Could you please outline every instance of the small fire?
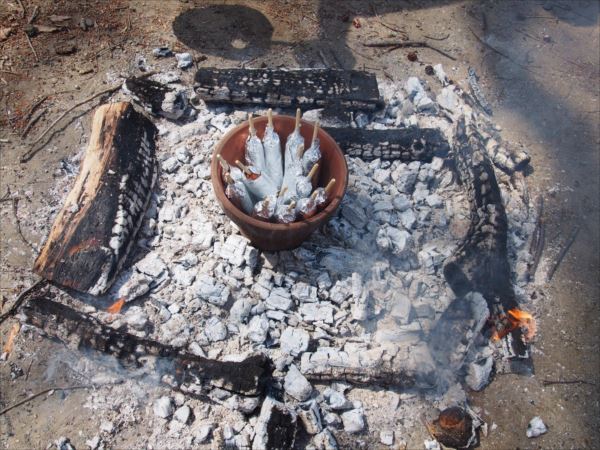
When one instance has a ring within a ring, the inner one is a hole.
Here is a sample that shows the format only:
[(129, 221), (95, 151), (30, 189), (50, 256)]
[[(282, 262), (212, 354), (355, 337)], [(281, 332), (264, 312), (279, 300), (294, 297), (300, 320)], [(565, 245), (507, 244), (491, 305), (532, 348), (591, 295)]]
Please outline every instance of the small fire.
[(117, 301), (107, 308), (107, 312), (111, 313), (112, 314), (116, 314), (120, 312), (122, 308), (125, 303), (125, 299), (126, 298), (122, 297), (117, 300)]
[(524, 339), (528, 341), (532, 340), (536, 333), (536, 322), (532, 315), (528, 312), (517, 309), (512, 309), (508, 311), (508, 315), (498, 318), (502, 325), (502, 329), (495, 328), (492, 334), (491, 338), (494, 342), (499, 340), (517, 328), (523, 328), (527, 331), (524, 335)]

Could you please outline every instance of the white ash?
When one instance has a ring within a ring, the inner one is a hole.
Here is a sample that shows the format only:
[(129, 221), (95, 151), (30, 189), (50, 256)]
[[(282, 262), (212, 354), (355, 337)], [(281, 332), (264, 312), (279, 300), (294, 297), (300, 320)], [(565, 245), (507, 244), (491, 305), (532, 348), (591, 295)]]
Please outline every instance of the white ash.
[(529, 422), (527, 429), (526, 434), (528, 438), (532, 438), (537, 437), (548, 432), (547, 428), (542, 419), (538, 415)]
[[(320, 364), (372, 366), (382, 359), (397, 358), (409, 367), (433, 365), (426, 343), (429, 331), (454, 297), (443, 278), (443, 261), (454, 252), (468, 230), (470, 211), (465, 193), (442, 158), (436, 158), (430, 163), (348, 159), (349, 187), (341, 208), (322, 231), (317, 231), (297, 250), (272, 254), (257, 251), (224, 215), (213, 194), (210, 178), (211, 153), (223, 134), (247, 118), (247, 112), (208, 108), (200, 102), (197, 115), (183, 124), (160, 119), (157, 157), (161, 168), (159, 186), (155, 191), (137, 241), (145, 256), (123, 272), (108, 297), (109, 303), (123, 297), (136, 303), (125, 305), (121, 317), (113, 318), (100, 311), (93, 314), (101, 321), (125, 325), (131, 332), (166, 344), (187, 347), (192, 354), (221, 358), (258, 349), (280, 362), (281, 381), (297, 372), (304, 378), (307, 368)], [(322, 429), (314, 435), (313, 443), (325, 448), (333, 437), (329, 429), (366, 430), (387, 446), (390, 437), (381, 430), (395, 429), (404, 439), (423, 442), (417, 413), (439, 398), (399, 395), (388, 390), (376, 395), (370, 390), (357, 388), (317, 399)], [(368, 130), (414, 125), (439, 128), (451, 139), (452, 127), (448, 119), (468, 110), (456, 85), (445, 86), (412, 78), (406, 83), (380, 82), (386, 106), (384, 113), (355, 115), (355, 122)], [(499, 134), (486, 128), (487, 149), (496, 167), (509, 221), (509, 249), (514, 276), (523, 297), (527, 292), (528, 241), (535, 223), (535, 207), (523, 201), (523, 188), (515, 168), (527, 158), (526, 153), (503, 142)], [(211, 416), (201, 414), (202, 402), (193, 400), (194, 421), (181, 429), (161, 416), (173, 417), (174, 404), (159, 411), (163, 424), (147, 436), (167, 446), (181, 446), (182, 439), (190, 438), (195, 445), (228, 435), (228, 443), (255, 435), (258, 399), (246, 405), (240, 396), (230, 395), (212, 407)], [(470, 388), (482, 388), (489, 377), (489, 355), (481, 357), (483, 350), (471, 350), (464, 366)], [(42, 224), (61, 207), (57, 199), (45, 211), (34, 212), (30, 220)], [(74, 174), (56, 178), (55, 197), (64, 197)], [(453, 383), (452, 394), (443, 400), (449, 404), (464, 399), (462, 386)], [(287, 406), (302, 415), (297, 397), (289, 396)], [(346, 400), (338, 410), (328, 403), (341, 395)], [(157, 394), (146, 400), (152, 417)], [(242, 421), (251, 429), (237, 432), (233, 424)], [(172, 73), (156, 74), (163, 80), (177, 81)], [(381, 417), (379, 407), (390, 407), (390, 417)], [(401, 430), (392, 421), (400, 416), (405, 419)], [(117, 412), (105, 418), (119, 424)], [(253, 108), (252, 113), (262, 115), (267, 111)], [(363, 406), (355, 408), (352, 401), (360, 401)], [(443, 67), (435, 72), (442, 80)], [(126, 398), (132, 396), (114, 388)], [(499, 176), (509, 172), (513, 178)], [(40, 241), (44, 229), (39, 227)]]

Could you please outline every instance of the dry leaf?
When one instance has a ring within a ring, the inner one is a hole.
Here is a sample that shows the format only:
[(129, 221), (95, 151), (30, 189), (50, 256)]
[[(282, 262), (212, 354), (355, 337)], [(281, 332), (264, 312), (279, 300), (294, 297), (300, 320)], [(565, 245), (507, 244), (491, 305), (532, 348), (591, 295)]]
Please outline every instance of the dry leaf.
[(0, 28), (0, 41), (4, 41), (5, 40), (9, 37), (12, 32), (13, 29), (11, 27), (7, 27), (5, 28)]
[(35, 27), (39, 33), (48, 33), (55, 32), (59, 30), (59, 28), (53, 26), (41, 25), (36, 25)]
[(3, 348), (3, 353), (10, 354), (13, 348), (14, 343), (15, 339), (19, 332), (20, 328), (20, 323), (18, 322), (13, 325), (8, 334), (7, 340)]
[(51, 22), (62, 22), (71, 19), (71, 16), (52, 15), (48, 17)]

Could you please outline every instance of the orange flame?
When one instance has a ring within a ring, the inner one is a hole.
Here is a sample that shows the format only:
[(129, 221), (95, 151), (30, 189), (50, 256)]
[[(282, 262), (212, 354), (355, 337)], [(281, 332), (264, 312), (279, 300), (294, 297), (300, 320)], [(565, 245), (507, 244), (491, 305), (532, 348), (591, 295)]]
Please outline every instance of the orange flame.
[(107, 308), (107, 312), (111, 313), (112, 314), (116, 314), (120, 312), (122, 308), (125, 303), (125, 297), (120, 297), (117, 301)]
[(500, 318), (504, 324), (504, 328), (502, 330), (494, 329), (491, 338), (494, 342), (499, 340), (517, 328), (524, 328), (526, 332), (523, 337), (528, 341), (532, 340), (536, 333), (536, 321), (530, 313), (515, 308), (508, 311), (508, 315)]

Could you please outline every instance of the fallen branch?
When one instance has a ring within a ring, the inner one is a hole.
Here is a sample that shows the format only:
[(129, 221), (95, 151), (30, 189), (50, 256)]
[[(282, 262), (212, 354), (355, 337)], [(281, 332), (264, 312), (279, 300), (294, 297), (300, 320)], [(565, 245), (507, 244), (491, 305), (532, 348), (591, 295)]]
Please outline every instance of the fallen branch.
[(39, 62), (40, 61), (37, 53), (27, 33), (24, 33), (28, 43), (34, 55), (37, 62)]
[[(106, 89), (95, 94), (77, 103), (65, 111), (54, 121), (32, 142), (32, 146), (38, 143), (53, 127), (69, 113), (78, 107), (83, 105), (88, 102), (100, 96), (107, 94), (113, 93), (121, 88), (121, 83), (119, 85)], [(20, 158), (20, 162), (23, 163), (29, 161), (41, 148), (33, 150), (32, 149), (27, 152)]]
[(46, 286), (48, 284), (47, 280), (40, 279), (29, 288), (21, 292), (13, 304), (6, 313), (0, 314), (0, 324), (4, 322), (8, 317), (12, 316), (23, 303), (29, 296), (31, 294)]
[(592, 386), (596, 386), (596, 384), (592, 382), (584, 380), (578, 379), (574, 379), (576, 380), (543, 380), (542, 383), (545, 386), (560, 384), (587, 384)]
[(44, 111), (41, 111), (34, 117), (30, 120), (25, 128), (21, 134), (21, 139), (25, 138), (32, 127), (37, 123), (40, 118), (46, 114), (47, 110), (42, 110)]
[(47, 100), (49, 96), (48, 95), (44, 95), (29, 108), (28, 112), (24, 115), (24, 120), (29, 120), (31, 116), (35, 111), (43, 102)]
[(20, 221), (18, 214), (18, 207), (19, 197), (12, 197), (12, 211), (15, 218), (17, 232), (23, 242), (30, 247), (35, 254), (38, 250), (26, 239), (22, 232)]
[(389, 52), (395, 50), (402, 48), (427, 48), (436, 52), (456, 62), (456, 58), (441, 50), (433, 46), (426, 42), (414, 41), (407, 41), (403, 42), (395, 41), (391, 41), (389, 42), (385, 42), (363, 43), (363, 46), (367, 47), (382, 48), (390, 48)]
[(63, 387), (53, 387), (44, 389), (0, 411), (0, 416), (1, 416), (11, 410), (29, 402), (34, 399), (40, 396), (48, 393), (54, 391), (66, 391), (84, 389), (96, 388), (111, 385), (120, 384), (118, 383), (107, 383), (99, 385), (92, 384), (88, 385), (69, 386)]
[(550, 270), (548, 274), (548, 281), (551, 281), (556, 271), (570, 248), (574, 242), (580, 229), (579, 224), (573, 231), (571, 235), (566, 243), (561, 250), (558, 256), (556, 261)]
[[(36, 144), (62, 119), (69, 113), (78, 107), (100, 96), (113, 93), (121, 88), (121, 84), (117, 85), (94, 94), (91, 96), (77, 103), (65, 111), (54, 121), (31, 143), (32, 147)], [(32, 148), (28, 151), (20, 158), (20, 162), (23, 163), (28, 162), (36, 154), (41, 150), (41, 148), (35, 149)], [(138, 77), (132, 79), (139, 79), (146, 78), (155, 74), (157, 74), (154, 70)]]

